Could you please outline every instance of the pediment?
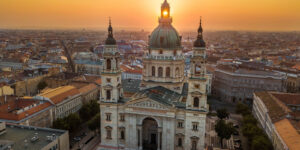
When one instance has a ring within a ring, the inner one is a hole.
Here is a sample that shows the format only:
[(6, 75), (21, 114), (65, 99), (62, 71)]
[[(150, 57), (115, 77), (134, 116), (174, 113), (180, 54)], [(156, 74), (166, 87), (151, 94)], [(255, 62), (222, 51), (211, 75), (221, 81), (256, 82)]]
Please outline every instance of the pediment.
[(127, 107), (141, 108), (148, 109), (164, 110), (169, 110), (169, 107), (163, 104), (147, 98), (146, 98), (142, 100), (133, 100), (128, 102)]
[(190, 93), (193, 95), (204, 95), (200, 92), (198, 91), (194, 91)]
[(105, 89), (112, 89), (114, 87), (111, 85), (106, 85), (102, 87)]

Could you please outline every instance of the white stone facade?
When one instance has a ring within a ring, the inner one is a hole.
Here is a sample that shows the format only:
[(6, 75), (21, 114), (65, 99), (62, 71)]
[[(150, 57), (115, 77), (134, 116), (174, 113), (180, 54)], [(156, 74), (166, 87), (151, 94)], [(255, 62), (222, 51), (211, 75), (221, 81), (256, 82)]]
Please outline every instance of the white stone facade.
[[(191, 65), (191, 76), (186, 80), (184, 73), (184, 56), (182, 55), (181, 38), (175, 29), (171, 26), (170, 9), (169, 5), (166, 0), (162, 5), (162, 15), (159, 21), (160, 25), (155, 30), (150, 37), (149, 46), (149, 50), (145, 55), (143, 59), (143, 77), (138, 92), (128, 99), (123, 98), (121, 85), (121, 80), (118, 80), (121, 76), (117, 61), (119, 57), (119, 54), (113, 45), (106, 45), (104, 52), (104, 70), (102, 73), (102, 91), (100, 100), (101, 130), (101, 143), (98, 149), (101, 150), (122, 149), (129, 150), (141, 150), (145, 149), (158, 150), (204, 150), (206, 116), (208, 111), (206, 87), (207, 82), (205, 64), (206, 64), (205, 49), (205, 44), (202, 38), (202, 30), (198, 32), (198, 38), (204, 45), (195, 44), (194, 52)], [(109, 35), (107, 41), (114, 43), (112, 37), (112, 29), (110, 25), (109, 30)], [(107, 89), (117, 89), (116, 92), (107, 92)], [(186, 82), (188, 83), (188, 87), (184, 86)], [(107, 78), (110, 79), (108, 84)], [(108, 59), (112, 60), (112, 64), (109, 60)], [(111, 65), (113, 67), (106, 67)]]

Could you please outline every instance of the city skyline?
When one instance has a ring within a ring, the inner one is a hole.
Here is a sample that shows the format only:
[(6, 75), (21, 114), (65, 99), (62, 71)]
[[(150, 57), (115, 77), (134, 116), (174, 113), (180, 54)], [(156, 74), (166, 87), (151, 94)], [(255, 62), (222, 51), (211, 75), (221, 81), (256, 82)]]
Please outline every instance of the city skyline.
[[(69, 0), (62, 1), (54, 0), (43, 0), (45, 1), (32, 0), (22, 1), (18, 0), (0, 1), (0, 17), (1, 18), (0, 28), (9, 29), (98, 29), (104, 30), (108, 22), (108, 17), (111, 17), (116, 31), (121, 30), (139, 30), (143, 29), (148, 31), (152, 29), (157, 25), (157, 21), (159, 14), (159, 7), (164, 0), (129, 0), (125, 1), (113, 0), (109, 1), (99, 0), (88, 0), (84, 1), (80, 0), (73, 1)], [(173, 0), (169, 0), (171, 7), (171, 15), (174, 21), (174, 26), (180, 31), (190, 31), (198, 27), (200, 15), (202, 16), (206, 30), (244, 30), (267, 31), (300, 31), (300, 13), (296, 12), (300, 9), (300, 2), (296, 0), (281, 1), (277, 0), (266, 0), (262, 1), (256, 0), (246, 0), (242, 1), (234, 0), (223, 1), (219, 0), (212, 0), (208, 1), (200, 0), (179, 1)]]

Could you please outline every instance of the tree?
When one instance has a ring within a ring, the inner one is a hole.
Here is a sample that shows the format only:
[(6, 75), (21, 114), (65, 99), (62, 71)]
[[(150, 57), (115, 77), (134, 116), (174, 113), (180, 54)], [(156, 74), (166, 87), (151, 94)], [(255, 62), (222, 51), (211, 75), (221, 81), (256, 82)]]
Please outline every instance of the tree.
[(229, 113), (228, 113), (227, 109), (218, 109), (217, 111), (217, 115), (220, 120), (221, 118), (221, 120), (229, 117)]
[(80, 118), (85, 121), (89, 120), (100, 112), (99, 104), (98, 104), (96, 100), (93, 100), (88, 103), (83, 105), (81, 109), (79, 111)]
[(226, 140), (230, 139), (231, 135), (236, 131), (232, 124), (233, 123), (227, 123), (223, 120), (218, 120), (217, 124), (215, 126), (215, 130), (217, 134), (220, 139), (221, 148), (223, 148), (223, 139), (228, 139)]
[(251, 114), (251, 112), (248, 106), (239, 102), (236, 106), (236, 113), (241, 114), (244, 116), (248, 114)]
[(88, 120), (88, 128), (92, 131), (97, 131), (95, 130), (100, 129), (100, 113), (99, 113), (93, 117), (89, 122)]
[(59, 118), (53, 122), (53, 128), (65, 130), (68, 130), (69, 129), (69, 125), (66, 123), (65, 119), (61, 118)]
[(89, 120), (90, 118), (90, 109), (88, 104), (84, 104), (79, 111), (80, 118), (85, 121)]
[(257, 124), (257, 120), (255, 119), (253, 115), (249, 114), (247, 116), (246, 114), (243, 118), (243, 122), (242, 120), (243, 124), (251, 124), (256, 125)]
[(244, 136), (248, 137), (249, 141), (252, 141), (253, 137), (258, 135), (262, 135), (264, 134), (262, 130), (260, 128), (253, 124), (245, 124), (244, 126), (243, 124), (242, 131)]
[(100, 111), (100, 109), (99, 105), (96, 100), (93, 100), (89, 102), (89, 106), (91, 111), (90, 110), (90, 115), (93, 116), (97, 115)]
[(73, 113), (69, 115), (65, 118), (65, 119), (69, 126), (69, 130), (72, 131), (73, 131), (78, 128), (81, 122), (79, 115), (76, 113), (77, 114)]
[(272, 144), (268, 138), (266, 136), (258, 135), (259, 136), (255, 136), (252, 141), (251, 144), (251, 150), (273, 150), (273, 148)]
[(48, 86), (46, 82), (44, 81), (43, 81), (39, 82), (39, 84), (37, 86), (37, 87), (39, 91), (44, 89)]

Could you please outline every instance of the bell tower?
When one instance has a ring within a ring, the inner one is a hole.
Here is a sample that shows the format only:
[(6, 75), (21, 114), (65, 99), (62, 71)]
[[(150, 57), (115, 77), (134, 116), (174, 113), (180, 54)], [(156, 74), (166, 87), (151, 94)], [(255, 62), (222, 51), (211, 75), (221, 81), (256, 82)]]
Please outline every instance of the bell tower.
[(203, 35), (202, 22), (200, 18), (200, 24), (198, 30), (198, 35), (196, 40), (194, 43), (193, 51), (193, 55), (191, 59), (191, 64), (189, 80), (189, 91), (187, 99), (186, 106), (188, 109), (195, 110), (200, 110), (207, 111), (208, 108), (207, 103), (206, 82), (207, 82), (206, 75), (206, 44), (204, 40), (203, 39)]
[(116, 41), (113, 36), (113, 29), (111, 25), (111, 21), (109, 18), (108, 36), (105, 42), (104, 50), (103, 53), (103, 57), (104, 61), (103, 64), (103, 68), (101, 78), (102, 82), (101, 89), (101, 102), (104, 102), (117, 103), (123, 95), (123, 92), (121, 84), (121, 80), (120, 59), (120, 54), (117, 46)]

